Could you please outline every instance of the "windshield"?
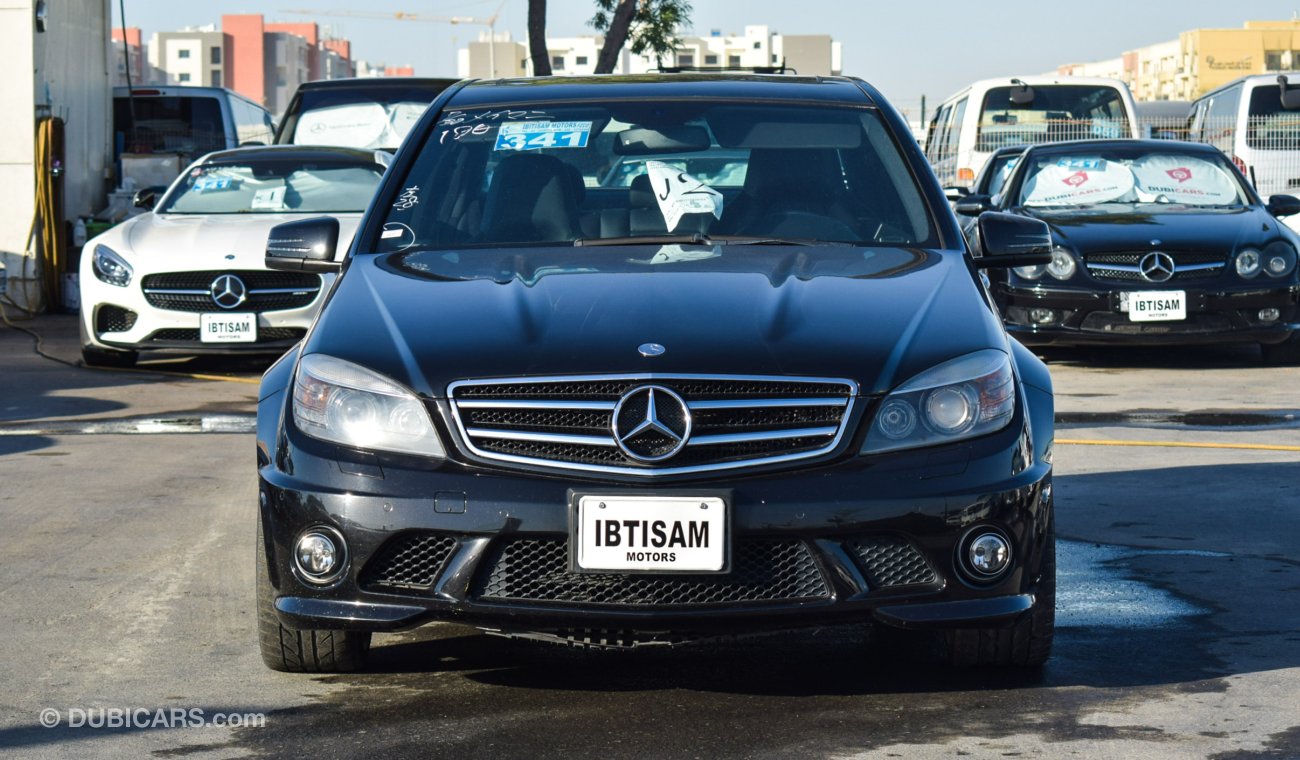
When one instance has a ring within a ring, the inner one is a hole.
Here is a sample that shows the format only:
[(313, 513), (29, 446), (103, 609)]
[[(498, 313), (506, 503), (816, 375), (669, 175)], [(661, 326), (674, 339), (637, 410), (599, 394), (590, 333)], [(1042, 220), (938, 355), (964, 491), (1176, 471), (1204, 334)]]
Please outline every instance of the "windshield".
[(1119, 89), (1113, 86), (1053, 85), (1036, 85), (1031, 87), (1031, 100), (1019, 103), (1013, 102), (1013, 94), (1020, 100), (1026, 100), (1019, 86), (996, 87), (987, 91), (981, 108), (976, 150), (992, 151), (1002, 147), (1024, 143), (1029, 144), (1078, 139), (1099, 139), (1128, 137), (1132, 135), (1128, 114)]
[(220, 102), (214, 97), (135, 96), (131, 98), (120, 96), (114, 98), (114, 129), (123, 135), (123, 150), (128, 153), (181, 153), (193, 156), (227, 148), (226, 135)]
[(372, 149), (396, 150), (433, 100), (446, 86), (374, 87), (366, 88), (362, 85), (352, 90), (306, 90), (302, 92), (298, 111), (287, 116), (281, 142), (296, 144)]
[(1026, 169), (1020, 195), (1022, 205), (1032, 207), (1072, 207), (1105, 204), (1129, 204), (1154, 203), (1201, 207), (1239, 206), (1246, 202), (1247, 197), (1223, 157), (1216, 154), (1192, 154), (1169, 151), (1134, 151), (1130, 149), (1035, 156)]
[(933, 246), (935, 235), (926, 205), (908, 167), (875, 110), (663, 101), (446, 112), (429, 136), (390, 210), (373, 250), (541, 244), (618, 244), (626, 238), (669, 235), (702, 238), (774, 238), (886, 246)]
[(367, 207), (385, 168), (375, 163), (341, 161), (315, 162), (281, 159), (267, 159), (253, 162), (209, 163), (192, 169), (158, 209), (161, 214), (320, 213), (360, 213)]
[(1300, 149), (1300, 111), (1285, 109), (1281, 102), (1280, 87), (1276, 85), (1256, 86), (1251, 92), (1248, 120), (1247, 143), (1250, 148), (1269, 150), (1293, 150)]

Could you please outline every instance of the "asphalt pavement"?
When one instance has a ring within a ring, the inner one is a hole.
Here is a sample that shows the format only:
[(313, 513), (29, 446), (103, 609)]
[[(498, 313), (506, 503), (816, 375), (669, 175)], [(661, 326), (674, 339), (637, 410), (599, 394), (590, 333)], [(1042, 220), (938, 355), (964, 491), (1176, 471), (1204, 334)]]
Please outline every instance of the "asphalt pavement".
[[(251, 420), (262, 361), (148, 359), (136, 373), (77, 368), (76, 324), (68, 315), (14, 323), (37, 332), (50, 359), (36, 354), (32, 336), (0, 324), (0, 607), (0, 754), (22, 757), (592, 757), (934, 757), (1239, 758), (1300, 756), (1300, 370), (1262, 367), (1255, 348), (1051, 351), (1059, 417), (1055, 452), (1060, 588), (1055, 655), (1039, 674), (954, 671), (872, 645), (866, 630), (834, 628), (657, 651), (588, 652), (502, 639), (450, 624), (376, 637), (371, 670), (346, 676), (288, 675), (265, 670), (256, 653), (252, 563), (256, 491)], [(184, 713), (186, 725), (152, 716)], [(215, 718), (239, 727), (196, 724)]]

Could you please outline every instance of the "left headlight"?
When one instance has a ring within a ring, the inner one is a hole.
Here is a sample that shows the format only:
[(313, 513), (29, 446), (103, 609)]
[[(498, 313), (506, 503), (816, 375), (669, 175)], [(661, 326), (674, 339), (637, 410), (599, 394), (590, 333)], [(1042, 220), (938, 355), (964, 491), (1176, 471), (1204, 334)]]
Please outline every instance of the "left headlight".
[(994, 432), (1006, 426), (1013, 416), (1015, 400), (1014, 377), (1008, 355), (995, 349), (986, 349), (957, 358), (934, 367), (904, 383), (886, 397), (878, 408), (861, 453), (866, 454), (950, 443)]
[(445, 452), (424, 405), (414, 394), (383, 376), (356, 364), (323, 354), (311, 354), (301, 358), (294, 383), (292, 409), (296, 426), (306, 434), (319, 439), (363, 449), (372, 449), (442, 458)]
[(96, 245), (93, 255), (92, 268), (97, 278), (104, 282), (112, 285), (124, 287), (128, 285), (133, 275), (133, 268), (116, 252), (104, 245)]

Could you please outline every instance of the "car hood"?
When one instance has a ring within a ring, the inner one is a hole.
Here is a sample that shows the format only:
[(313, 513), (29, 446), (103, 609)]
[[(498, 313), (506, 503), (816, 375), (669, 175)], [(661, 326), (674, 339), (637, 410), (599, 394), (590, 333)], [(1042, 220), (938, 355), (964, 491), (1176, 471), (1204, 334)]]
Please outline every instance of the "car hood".
[(1165, 250), (1185, 251), (1210, 250), (1226, 254), (1239, 245), (1257, 245), (1279, 236), (1280, 223), (1262, 208), (1151, 211), (1143, 213), (1116, 213), (1102, 209), (1040, 210), (1022, 209), (1021, 213), (1043, 220), (1050, 226), (1056, 240), (1081, 252), (1159, 247)]
[[(498, 249), (361, 255), (352, 259), (304, 348), (304, 353), (327, 353), (376, 369), (424, 395), (442, 397), (453, 380), (532, 375), (667, 373), (778, 375), (845, 378), (856, 381), (864, 394), (883, 393), (920, 371), (950, 358), (988, 347), (1008, 349), (1000, 322), (984, 301), (961, 252), (842, 247), (731, 246), (680, 248), (680, 246)], [(661, 356), (643, 357), (637, 347), (651, 341), (667, 348)]]
[[(127, 255), (134, 265), (141, 265), (147, 271), (243, 267), (262, 269), (268, 234), (271, 228), (280, 223), (318, 216), (314, 214), (158, 215), (150, 213), (139, 216), (122, 225), (117, 238), (125, 249), (118, 252)], [(340, 221), (339, 250), (346, 250), (358, 225), (361, 214), (335, 215)]]

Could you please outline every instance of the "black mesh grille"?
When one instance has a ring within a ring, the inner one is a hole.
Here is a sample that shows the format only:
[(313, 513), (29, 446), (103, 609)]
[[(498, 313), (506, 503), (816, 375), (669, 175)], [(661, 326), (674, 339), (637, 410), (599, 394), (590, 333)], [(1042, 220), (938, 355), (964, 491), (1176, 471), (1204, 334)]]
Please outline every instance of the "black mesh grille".
[(298, 293), (249, 293), (245, 301), (233, 309), (223, 309), (207, 294), (161, 293), (145, 293), (146, 299), (150, 305), (157, 308), (176, 311), (197, 312), (237, 313), (244, 312), (267, 312), (302, 308), (310, 304), (318, 295), (317, 289)]
[(865, 536), (846, 542), (844, 547), (857, 559), (872, 589), (921, 584), (932, 584), (938, 582), (938, 577), (931, 566), (914, 546), (903, 539), (891, 536)]
[(109, 332), (124, 332), (130, 330), (134, 325), (138, 317), (137, 313), (123, 307), (112, 305), (101, 305), (96, 312), (96, 331), (100, 333)]
[[(299, 340), (306, 333), (305, 329), (299, 328), (258, 328), (257, 342), (253, 344), (243, 343), (209, 344), (202, 345), (222, 345), (233, 348), (237, 348), (242, 345), (253, 345), (265, 343), (274, 343)], [(164, 343), (200, 343), (199, 329), (195, 328), (166, 328), (151, 333), (146, 340), (147, 342)]]
[(628, 606), (685, 606), (783, 602), (828, 598), (830, 593), (826, 580), (803, 541), (741, 540), (734, 548), (732, 572), (714, 575), (588, 574), (570, 572), (567, 545), (563, 539), (514, 539), (499, 545), (489, 554), (476, 582), (476, 596), (485, 600), (577, 605)]
[(392, 587), (401, 588), (430, 588), (435, 583), (442, 568), (456, 548), (456, 540), (449, 535), (419, 532), (396, 536), (383, 545), (366, 565), (359, 579), (362, 588)]
[[(1088, 272), (1094, 279), (1128, 282), (1151, 283), (1139, 273), (1107, 268), (1106, 265), (1137, 266), (1141, 260), (1150, 251), (1112, 252), (1088, 254), (1086, 258)], [(1219, 265), (1212, 268), (1176, 271), (1168, 282), (1179, 282), (1217, 278), (1223, 271), (1227, 261), (1227, 254), (1212, 252), (1167, 252), (1174, 261), (1176, 267), (1213, 264)]]
[(1232, 329), (1232, 321), (1227, 315), (1219, 313), (1198, 313), (1188, 314), (1186, 319), (1177, 321), (1145, 322), (1133, 322), (1129, 320), (1128, 315), (1109, 312), (1093, 312), (1084, 319), (1080, 328), (1085, 331), (1127, 335), (1197, 334), (1228, 331)]
[(320, 277), (316, 274), (265, 270), (211, 270), (207, 271), (175, 272), (148, 275), (142, 279), (142, 289), (208, 289), (215, 278), (223, 274), (232, 274), (238, 277), (251, 289), (276, 288), (320, 288)]
[[(262, 270), (245, 270), (231, 271), (214, 270), (206, 271), (161, 273), (146, 276), (142, 282), (146, 300), (154, 307), (169, 310), (193, 312), (263, 312), (302, 308), (313, 302), (318, 295), (321, 284), (320, 277), (316, 274)], [(208, 291), (215, 279), (224, 273), (240, 277), (248, 291), (245, 301), (233, 309), (223, 309), (214, 302)], [(149, 292), (158, 290), (198, 290), (202, 293)], [(293, 292), (273, 293), (256, 291), (268, 289), (275, 290), (293, 289)]]

